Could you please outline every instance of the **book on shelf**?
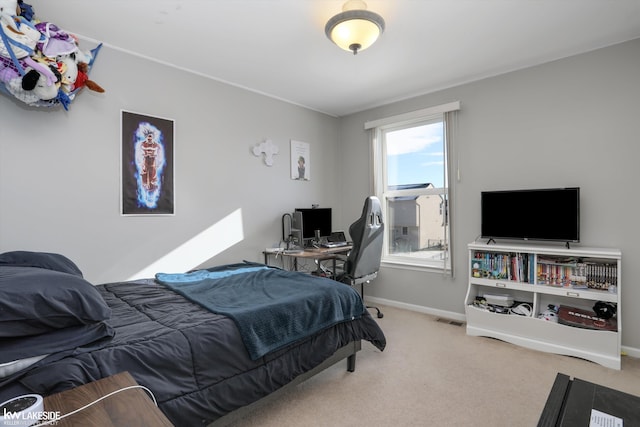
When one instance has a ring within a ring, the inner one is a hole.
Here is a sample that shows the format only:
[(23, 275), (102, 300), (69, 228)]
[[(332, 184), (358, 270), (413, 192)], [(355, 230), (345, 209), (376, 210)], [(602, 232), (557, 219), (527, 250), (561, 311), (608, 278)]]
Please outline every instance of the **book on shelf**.
[(538, 284), (552, 286), (579, 289), (614, 290), (617, 285), (617, 264), (609, 263), (596, 262), (585, 260), (558, 258), (539, 258), (538, 262), (536, 275)]
[(509, 280), (526, 283), (530, 283), (533, 276), (533, 268), (532, 255), (527, 253), (505, 253), (493, 252), (475, 251), (471, 260), (472, 277)]
[(617, 264), (607, 263), (591, 263), (587, 262), (584, 267), (585, 271), (584, 272), (585, 280), (587, 287), (594, 289), (605, 290), (609, 290), (613, 286), (617, 286), (617, 279), (618, 275), (617, 268)]

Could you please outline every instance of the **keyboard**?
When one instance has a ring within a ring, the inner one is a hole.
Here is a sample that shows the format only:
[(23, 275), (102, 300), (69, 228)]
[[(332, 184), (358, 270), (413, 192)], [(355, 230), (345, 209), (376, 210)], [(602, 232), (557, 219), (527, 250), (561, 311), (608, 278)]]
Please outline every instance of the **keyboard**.
[(329, 242), (321, 244), (321, 247), (328, 248), (334, 248), (347, 246), (350, 244), (347, 242)]

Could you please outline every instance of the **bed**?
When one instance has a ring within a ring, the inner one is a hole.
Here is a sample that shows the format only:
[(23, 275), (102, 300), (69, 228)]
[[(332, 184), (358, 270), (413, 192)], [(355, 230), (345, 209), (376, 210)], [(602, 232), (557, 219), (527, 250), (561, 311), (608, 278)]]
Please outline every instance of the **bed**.
[(17, 251), (0, 254), (0, 403), (20, 394), (37, 393), (46, 396), (127, 370), (138, 383), (147, 387), (153, 392), (161, 410), (177, 426), (215, 425), (227, 423), (255, 406), (340, 360), (347, 359), (347, 369), (355, 370), (355, 355), (364, 339), (382, 351), (386, 344), (384, 333), (365, 309), (357, 292), (350, 287), (328, 279), (247, 262), (176, 274), (158, 274), (155, 278), (93, 286), (83, 278), (80, 269), (69, 259), (59, 254)]

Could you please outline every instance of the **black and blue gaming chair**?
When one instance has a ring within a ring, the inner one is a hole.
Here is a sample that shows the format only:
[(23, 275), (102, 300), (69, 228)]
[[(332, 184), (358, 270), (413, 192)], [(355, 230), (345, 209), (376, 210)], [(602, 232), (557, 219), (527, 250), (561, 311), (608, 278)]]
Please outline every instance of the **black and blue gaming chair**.
[[(361, 217), (348, 227), (353, 246), (346, 259), (343, 273), (336, 278), (340, 281), (353, 286), (361, 285), (361, 294), (364, 300), (364, 285), (369, 283), (376, 278), (380, 267), (383, 244), (384, 225), (380, 200), (374, 196), (368, 196), (365, 201)], [(376, 309), (378, 318), (382, 318), (383, 314), (378, 307), (368, 306), (366, 307)]]

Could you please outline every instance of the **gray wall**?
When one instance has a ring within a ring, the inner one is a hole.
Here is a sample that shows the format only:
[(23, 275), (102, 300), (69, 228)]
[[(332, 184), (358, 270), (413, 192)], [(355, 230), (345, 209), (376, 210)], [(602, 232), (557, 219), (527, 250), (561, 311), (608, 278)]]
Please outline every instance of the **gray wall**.
[(458, 100), (462, 102), (453, 164), (459, 163), (461, 178), (455, 185), (453, 226), (454, 233), (455, 279), (448, 278), (439, 273), (385, 267), (367, 291), (370, 296), (404, 305), (447, 311), (456, 314), (464, 313), (463, 303), (466, 290), (467, 262), (466, 244), (476, 239), (480, 231), (480, 194), (482, 190), (577, 186), (581, 188), (581, 246), (621, 248), (623, 254), (622, 289), (623, 328), (622, 341), (624, 346), (640, 349), (640, 313), (635, 304), (640, 301), (640, 287), (635, 283), (640, 274), (640, 254), (637, 212), (640, 207), (638, 194), (640, 146), (638, 142), (640, 113), (640, 39), (599, 50), (418, 97), (345, 117), (341, 124), (341, 157), (349, 186), (342, 196), (345, 215), (357, 216), (362, 200), (370, 190), (370, 155), (367, 135), (363, 129), (364, 122)]
[[(103, 96), (85, 90), (76, 99), (68, 112), (27, 108), (3, 95), (0, 101), (0, 252), (19, 249), (61, 252), (76, 261), (90, 281), (98, 283), (129, 278), (234, 213), (241, 216), (240, 240), (221, 252), (216, 234), (209, 235), (197, 254), (207, 266), (244, 259), (261, 260), (261, 250), (279, 240), (282, 213), (314, 203), (334, 208), (335, 229), (345, 229), (360, 213), (363, 199), (371, 192), (369, 144), (363, 122), (457, 100), (462, 102), (455, 159), (460, 164), (461, 180), (456, 185), (454, 225), (455, 279), (437, 273), (384, 267), (378, 280), (367, 289), (368, 295), (411, 307), (461, 315), (466, 287), (466, 244), (476, 238), (480, 229), (479, 192), (486, 189), (564, 186), (582, 187), (582, 246), (619, 247), (623, 252), (623, 345), (640, 349), (640, 314), (633, 305), (640, 297), (634, 278), (640, 275), (637, 223), (638, 141), (640, 110), (640, 39), (574, 57), (426, 95), (338, 119), (103, 47), (90, 77), (108, 90)], [(120, 109), (176, 120), (176, 215), (171, 217), (122, 217), (119, 213)], [(289, 139), (311, 143), (312, 182), (300, 182), (289, 179)], [(281, 148), (273, 167), (267, 167), (249, 151), (264, 138), (270, 138)], [(188, 258), (180, 260), (185, 267), (194, 267)]]
[[(241, 236), (237, 243), (210, 259), (219, 249), (218, 233), (213, 233), (198, 251), (204, 265), (262, 259), (261, 250), (281, 240), (281, 215), (298, 207), (311, 207), (312, 203), (333, 207), (335, 217), (341, 215), (336, 195), (337, 179), (331, 171), (337, 159), (338, 119), (107, 48), (102, 48), (90, 77), (107, 90), (103, 95), (85, 90), (78, 95), (68, 111), (27, 108), (6, 95), (0, 98), (0, 250), (37, 250), (63, 253), (75, 261), (91, 282), (98, 283), (128, 278), (231, 214), (242, 217), (241, 227), (233, 233)], [(120, 109), (175, 119), (175, 151), (176, 215), (169, 217), (124, 217), (120, 215)], [(290, 180), (290, 139), (308, 142), (311, 147), (311, 182)], [(281, 149), (272, 168), (253, 155), (251, 149), (265, 138), (269, 138)], [(178, 265), (193, 269), (193, 258), (183, 256)]]

